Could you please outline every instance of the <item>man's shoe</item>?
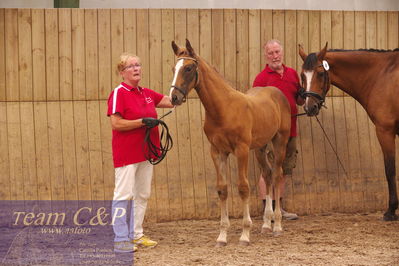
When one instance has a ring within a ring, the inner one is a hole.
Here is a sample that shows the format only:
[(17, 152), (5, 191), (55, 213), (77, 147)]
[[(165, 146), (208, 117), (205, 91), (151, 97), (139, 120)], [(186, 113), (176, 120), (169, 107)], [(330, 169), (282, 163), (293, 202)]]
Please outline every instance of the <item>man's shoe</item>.
[(146, 236), (142, 236), (141, 238), (133, 240), (132, 242), (136, 245), (139, 245), (145, 247), (155, 247), (157, 244), (157, 242), (152, 240)]
[(114, 252), (123, 253), (129, 253), (137, 251), (138, 248), (137, 248), (135, 244), (129, 241), (121, 241), (119, 242), (115, 242), (114, 245)]
[(290, 213), (282, 209), (281, 208), (282, 217), (287, 220), (296, 220), (298, 219), (298, 215), (294, 213)]

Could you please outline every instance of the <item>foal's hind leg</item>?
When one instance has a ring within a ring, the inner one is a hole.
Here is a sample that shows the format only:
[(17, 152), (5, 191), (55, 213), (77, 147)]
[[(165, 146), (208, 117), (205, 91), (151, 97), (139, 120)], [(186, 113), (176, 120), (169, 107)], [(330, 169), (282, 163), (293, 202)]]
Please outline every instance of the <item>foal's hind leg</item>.
[(217, 237), (217, 242), (216, 246), (225, 246), (227, 243), (227, 231), (230, 225), (228, 214), (227, 200), (228, 194), (227, 187), (226, 174), (226, 170), (227, 160), (228, 154), (219, 151), (213, 146), (211, 146), (211, 155), (215, 166), (217, 177), (217, 190), (220, 202), (221, 214), (220, 229), (220, 233), (218, 239)]
[(273, 139), (274, 155), (274, 160), (272, 166), (272, 182), (274, 190), (275, 205), (274, 216), (274, 223), (273, 232), (276, 236), (282, 232), (282, 216), (280, 202), (280, 196), (281, 198), (280, 192), (281, 182), (283, 182), (283, 176), (282, 165), (285, 158), (287, 142), (288, 142), (288, 136), (277, 133)]
[(263, 220), (264, 222), (262, 226), (262, 233), (267, 232), (272, 230), (272, 221), (274, 217), (272, 206), (272, 189), (271, 170), (266, 158), (266, 147), (263, 147), (263, 148), (255, 150), (255, 155), (260, 166), (262, 178), (264, 179), (266, 186), (266, 204), (265, 206)]

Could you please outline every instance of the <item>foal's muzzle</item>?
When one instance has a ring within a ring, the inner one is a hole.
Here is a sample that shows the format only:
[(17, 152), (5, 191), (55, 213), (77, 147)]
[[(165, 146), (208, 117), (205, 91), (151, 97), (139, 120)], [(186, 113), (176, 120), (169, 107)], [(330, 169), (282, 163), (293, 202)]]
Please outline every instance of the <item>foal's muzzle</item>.
[(175, 105), (180, 105), (185, 102), (186, 102), (186, 94), (183, 89), (180, 88), (176, 86), (172, 86), (173, 91), (171, 95), (172, 104)]

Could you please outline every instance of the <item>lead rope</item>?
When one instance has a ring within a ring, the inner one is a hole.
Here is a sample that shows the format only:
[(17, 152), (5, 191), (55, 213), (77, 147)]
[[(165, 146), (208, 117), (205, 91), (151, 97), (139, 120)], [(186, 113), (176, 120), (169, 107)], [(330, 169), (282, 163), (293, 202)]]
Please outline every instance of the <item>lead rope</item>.
[(339, 157), (330, 140), (322, 125), (317, 116), (315, 116), (317, 121), (321, 128), (324, 134), (330, 145), (336, 156), (338, 161), (342, 168), (346, 176), (346, 177), (350, 178), (349, 177), (345, 168)]
[[(338, 161), (342, 168), (346, 176), (346, 177), (350, 178), (349, 177), (345, 168), (332, 144), (329, 138), (322, 125), (317, 116), (315, 116), (317, 121), (323, 132), (330, 145), (336, 156)], [(297, 117), (299, 116), (306, 115), (306, 113), (299, 113), (301, 114), (292, 115)]]
[[(150, 133), (152, 128), (146, 128), (145, 136), (142, 148), (145, 157), (147, 161), (148, 161), (153, 165), (160, 163), (166, 156), (167, 152), (173, 147), (173, 140), (169, 133), (169, 130), (165, 122), (161, 120), (161, 119), (170, 114), (173, 111), (171, 110), (165, 114), (158, 119), (161, 126), (160, 143), (159, 147), (152, 142), (150, 137)], [(148, 153), (145, 152), (145, 147), (146, 143), (148, 148)]]

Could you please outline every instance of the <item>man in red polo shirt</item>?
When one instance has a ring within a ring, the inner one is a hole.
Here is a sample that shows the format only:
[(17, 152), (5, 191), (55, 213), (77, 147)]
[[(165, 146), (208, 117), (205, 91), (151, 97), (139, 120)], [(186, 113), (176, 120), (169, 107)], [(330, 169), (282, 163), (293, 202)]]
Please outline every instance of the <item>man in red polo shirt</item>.
[[(297, 117), (295, 116), (298, 112), (297, 105), (304, 105), (304, 99), (298, 94), (300, 87), (299, 82), (299, 78), (295, 70), (284, 65), (283, 60), (284, 56), (283, 52), (283, 48), (281, 44), (278, 40), (269, 40), (264, 46), (264, 53), (267, 65), (256, 77), (253, 83), (253, 87), (258, 87), (273, 86), (279, 88), (287, 98), (291, 108), (291, 131), (289, 140), (287, 145), (286, 156), (283, 165), (283, 181), (280, 190), (282, 195), (284, 194), (286, 177), (292, 177), (292, 171), (296, 164), (296, 155), (297, 151), (296, 147), (297, 125), (296, 126)], [(266, 186), (262, 175), (259, 180), (259, 193), (264, 205), (266, 201)], [(282, 209), (282, 214), (285, 219), (294, 220), (299, 217), (294, 213), (288, 213)], [(268, 156), (271, 160), (273, 157), (272, 152), (268, 151)]]

